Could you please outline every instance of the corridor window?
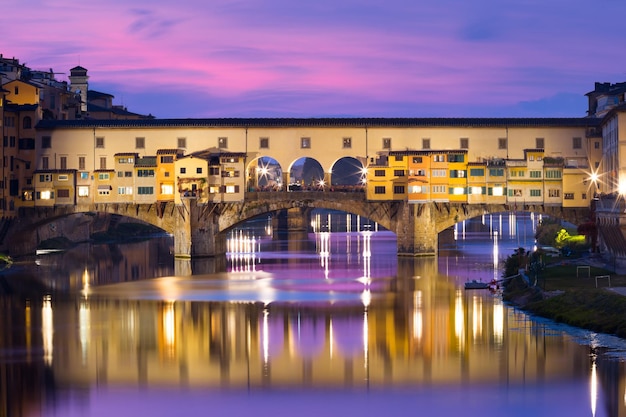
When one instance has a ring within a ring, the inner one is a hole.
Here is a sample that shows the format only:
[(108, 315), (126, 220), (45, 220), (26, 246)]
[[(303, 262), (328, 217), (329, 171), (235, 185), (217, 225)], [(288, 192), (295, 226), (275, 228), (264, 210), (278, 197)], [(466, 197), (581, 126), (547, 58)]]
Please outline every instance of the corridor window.
[(469, 139), (467, 138), (460, 138), (460, 149), (468, 149), (469, 147)]
[(145, 138), (143, 137), (136, 137), (136, 146), (135, 144), (136, 149), (144, 149), (145, 147)]
[(581, 149), (582, 147), (582, 138), (580, 137), (574, 137), (573, 140), (573, 149)]
[(302, 137), (301, 140), (301, 148), (306, 149), (311, 148), (311, 138), (309, 137)]
[(507, 139), (505, 138), (499, 138), (498, 141), (498, 149), (507, 149)]
[(177, 138), (177, 148), (181, 149), (185, 149), (187, 147), (186, 144), (187, 144), (186, 139), (185, 137), (181, 137)]
[(383, 138), (382, 140), (383, 144), (382, 145), (383, 149), (391, 149), (391, 138)]
[(105, 146), (105, 142), (104, 137), (96, 137), (96, 142), (95, 147), (98, 148), (104, 148)]
[(263, 149), (268, 149), (269, 147), (269, 138), (267, 137), (261, 137), (260, 140), (260, 148)]
[(544, 144), (544, 138), (536, 138), (536, 148), (539, 149), (544, 149), (545, 142)]
[(228, 148), (228, 138), (226, 137), (219, 137), (218, 140), (218, 146), (221, 150), (222, 149)]
[(422, 149), (430, 149), (430, 139), (428, 138), (423, 138), (422, 141)]
[(344, 149), (348, 149), (351, 148), (351, 138), (349, 137), (344, 137), (343, 140), (343, 147)]

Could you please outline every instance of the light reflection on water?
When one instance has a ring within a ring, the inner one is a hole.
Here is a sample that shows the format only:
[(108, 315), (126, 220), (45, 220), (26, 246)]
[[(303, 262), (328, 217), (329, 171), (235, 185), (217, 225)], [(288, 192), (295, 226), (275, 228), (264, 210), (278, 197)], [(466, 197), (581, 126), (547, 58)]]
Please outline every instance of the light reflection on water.
[[(489, 224), (465, 224), (460, 239), (442, 242), (440, 258), (398, 259), (395, 255), (395, 237), (387, 231), (316, 232), (301, 240), (279, 241), (247, 229), (237, 234), (255, 245), (235, 244), (223, 264), (226, 272), (204, 272), (191, 275), (173, 275), (173, 263), (152, 261), (163, 258), (163, 250), (148, 247), (153, 243), (106, 249), (112, 258), (103, 257), (104, 250), (88, 250), (98, 255), (95, 262), (84, 264), (86, 258), (77, 254), (46, 258), (49, 266), (38, 277), (47, 286), (46, 297), (1, 297), (0, 365), (3, 375), (13, 375), (12, 383), (2, 387), (0, 415), (48, 416), (145, 415), (317, 415), (373, 415), (456, 414), (490, 416), (535, 414), (616, 416), (626, 414), (624, 362), (606, 359), (601, 342), (582, 344), (545, 322), (537, 321), (503, 303), (499, 297), (488, 292), (463, 290), (463, 283), (470, 278), (491, 279), (494, 266), (520, 245), (518, 228), (510, 229), (506, 218)], [(119, 275), (104, 271), (114, 266)]]

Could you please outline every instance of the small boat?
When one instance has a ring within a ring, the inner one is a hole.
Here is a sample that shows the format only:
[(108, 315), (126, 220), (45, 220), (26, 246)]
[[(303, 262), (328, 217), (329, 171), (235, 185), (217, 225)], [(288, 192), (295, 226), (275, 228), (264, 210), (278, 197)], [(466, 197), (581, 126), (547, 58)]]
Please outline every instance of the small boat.
[(466, 282), (465, 285), (465, 289), (487, 289), (490, 287), (490, 283), (480, 282), (476, 280), (471, 280), (473, 281)]

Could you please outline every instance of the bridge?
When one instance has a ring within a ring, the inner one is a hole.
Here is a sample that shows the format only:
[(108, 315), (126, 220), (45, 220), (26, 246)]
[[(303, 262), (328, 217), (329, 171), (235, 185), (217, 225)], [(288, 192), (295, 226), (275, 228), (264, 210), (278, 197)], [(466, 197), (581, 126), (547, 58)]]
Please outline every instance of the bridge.
[(298, 191), (284, 192), (246, 192), (244, 201), (238, 202), (199, 204), (195, 198), (183, 198), (180, 205), (172, 202), (146, 204), (124, 203), (73, 205), (24, 209), (22, 215), (12, 223), (3, 240), (1, 249), (13, 256), (33, 254), (42, 241), (61, 236), (75, 242), (86, 241), (92, 233), (105, 230), (117, 215), (142, 221), (157, 227), (173, 235), (175, 256), (180, 258), (203, 257), (220, 255), (226, 253), (226, 239), (229, 231), (246, 221), (259, 216), (280, 213), (287, 213), (287, 227), (290, 232), (306, 232), (309, 228), (311, 211), (316, 208), (338, 210), (368, 218), (397, 235), (398, 256), (433, 256), (437, 254), (438, 238), (439, 233), (459, 222), (486, 214), (516, 211), (534, 212), (565, 220), (574, 224), (580, 224), (589, 220), (590, 210), (583, 208), (566, 208), (559, 206), (540, 204), (476, 204), (444, 202), (411, 203), (404, 201), (367, 201), (364, 192)]

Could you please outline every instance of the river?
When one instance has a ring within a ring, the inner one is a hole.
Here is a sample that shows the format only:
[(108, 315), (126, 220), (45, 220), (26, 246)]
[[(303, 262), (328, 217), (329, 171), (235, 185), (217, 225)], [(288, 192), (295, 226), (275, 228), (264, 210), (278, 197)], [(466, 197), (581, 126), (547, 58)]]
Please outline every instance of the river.
[(166, 416), (179, 415), (328, 416), (447, 415), (494, 416), (626, 416), (625, 341), (536, 319), (502, 302), (500, 295), (484, 290), (464, 291), (463, 284), (470, 279), (487, 281), (500, 276), (504, 259), (517, 247), (531, 248), (537, 218), (503, 214), (461, 223), (441, 237), (439, 257), (408, 259), (395, 257), (395, 235), (344, 214), (326, 213), (314, 218), (315, 233), (272, 240), (271, 222), (262, 219), (230, 234), (228, 255), (222, 259), (175, 261), (171, 254), (172, 239), (166, 236), (128, 244), (83, 244), (69, 251), (25, 259), (0, 275), (0, 416)]

